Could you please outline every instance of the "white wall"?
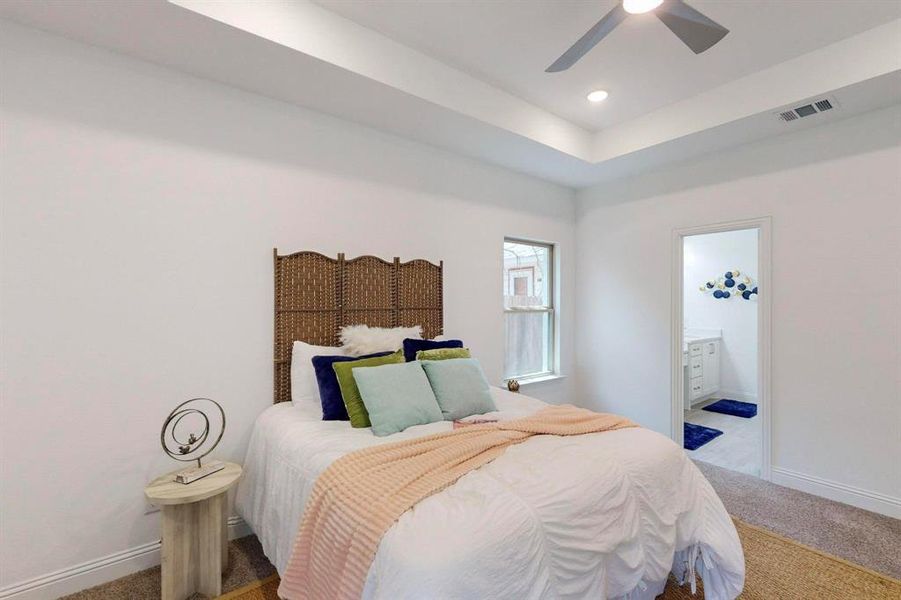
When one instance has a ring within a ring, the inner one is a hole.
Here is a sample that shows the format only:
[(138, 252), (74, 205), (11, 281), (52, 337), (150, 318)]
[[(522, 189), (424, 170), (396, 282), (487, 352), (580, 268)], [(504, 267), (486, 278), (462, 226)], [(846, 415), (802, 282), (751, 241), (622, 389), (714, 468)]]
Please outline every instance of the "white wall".
[(901, 164), (901, 107), (896, 106), (814, 129), (770, 139), (645, 176), (581, 191), (578, 200), (577, 374), (582, 397), (590, 407), (623, 413), (665, 434), (670, 431), (670, 293), (673, 229), (770, 215), (772, 219), (773, 282), (772, 297), (773, 323), (773, 461), (782, 482), (800, 485), (801, 479), (824, 490), (874, 499), (874, 505), (901, 513), (901, 472), (896, 461), (901, 454)]
[[(0, 410), (2, 543), (0, 587), (159, 539), (158, 514), (144, 516), (143, 486), (154, 476), (177, 467), (159, 449), (158, 432), (163, 418), (179, 401), (202, 394), (223, 403), (229, 423), (218, 457), (241, 461), (254, 417), (272, 402), (272, 247), (285, 252), (304, 249), (445, 261), (446, 334), (462, 337), (482, 361), (490, 378), (500, 380), (503, 361), (502, 246), (505, 235), (559, 242), (562, 287), (562, 365), (566, 372), (572, 351), (574, 206), (572, 191), (277, 102), (11, 24), (2, 24), (3, 131), (2, 142), (2, 406)], [(530, 393), (554, 401), (570, 398), (571, 378), (529, 388)]]
[(730, 299), (716, 299), (710, 291), (701, 292), (699, 288), (709, 281), (715, 281), (725, 273), (737, 269), (740, 273), (737, 282), (749, 275), (755, 285), (758, 280), (758, 234), (756, 229), (688, 236), (684, 238), (683, 253), (683, 326), (694, 329), (719, 329), (723, 332), (720, 347), (720, 396), (754, 402), (757, 395), (757, 313), (758, 296), (753, 295), (745, 301), (735, 289), (730, 289)]

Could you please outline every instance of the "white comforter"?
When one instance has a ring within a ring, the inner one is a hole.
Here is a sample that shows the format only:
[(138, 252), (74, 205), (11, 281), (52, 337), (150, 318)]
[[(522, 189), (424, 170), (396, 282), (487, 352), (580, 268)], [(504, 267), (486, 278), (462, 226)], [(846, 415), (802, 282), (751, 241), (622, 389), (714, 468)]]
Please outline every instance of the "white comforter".
[[(537, 436), (510, 448), (496, 460), (468, 474), (446, 490), (428, 498), (403, 515), (383, 538), (365, 585), (364, 598), (405, 599), (653, 598), (661, 592), (671, 569), (679, 579), (693, 581), (696, 572), (703, 577), (706, 599), (736, 598), (744, 584), (744, 558), (736, 530), (716, 493), (683, 451), (668, 438), (646, 429), (628, 429), (571, 437)], [(284, 403), (270, 407), (259, 417), (252, 435), (237, 498), (238, 511), (257, 534), (269, 559), (281, 573), (288, 561), (306, 501), (319, 474), (339, 456), (369, 446), (451, 429), (447, 422), (414, 427), (389, 437), (377, 438), (367, 429), (354, 429), (346, 422), (323, 422), (318, 406)], [(539, 400), (493, 388), (498, 413), (488, 413), (490, 418), (509, 419), (527, 415), (544, 406)]]

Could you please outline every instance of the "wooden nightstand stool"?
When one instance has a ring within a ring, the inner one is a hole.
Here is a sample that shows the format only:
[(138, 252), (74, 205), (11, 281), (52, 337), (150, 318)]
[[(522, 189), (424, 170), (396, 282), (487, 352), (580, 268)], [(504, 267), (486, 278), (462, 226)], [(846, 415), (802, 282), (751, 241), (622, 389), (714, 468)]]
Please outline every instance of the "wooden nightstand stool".
[(224, 469), (187, 485), (175, 482), (176, 471), (157, 478), (144, 489), (149, 502), (162, 508), (162, 600), (183, 600), (196, 591), (213, 598), (221, 594), (221, 575), (227, 564), (227, 519), (227, 492), (241, 476), (242, 466), (232, 463), (227, 463)]

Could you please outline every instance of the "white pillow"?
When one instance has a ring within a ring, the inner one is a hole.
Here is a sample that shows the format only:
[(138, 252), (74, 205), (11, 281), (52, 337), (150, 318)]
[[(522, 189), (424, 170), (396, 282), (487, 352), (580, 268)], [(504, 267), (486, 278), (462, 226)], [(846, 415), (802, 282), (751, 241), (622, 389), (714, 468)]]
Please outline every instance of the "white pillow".
[(312, 363), (312, 357), (319, 355), (347, 355), (342, 347), (320, 346), (314, 346), (301, 341), (295, 341), (293, 345), (290, 374), (291, 382), (291, 398), (294, 403), (314, 401), (318, 403), (320, 399), (317, 381)]
[(340, 340), (347, 356), (358, 356), (382, 352), (394, 351), (402, 348), (404, 338), (421, 339), (422, 326), (387, 328), (371, 327), (361, 324), (342, 327), (340, 334)]

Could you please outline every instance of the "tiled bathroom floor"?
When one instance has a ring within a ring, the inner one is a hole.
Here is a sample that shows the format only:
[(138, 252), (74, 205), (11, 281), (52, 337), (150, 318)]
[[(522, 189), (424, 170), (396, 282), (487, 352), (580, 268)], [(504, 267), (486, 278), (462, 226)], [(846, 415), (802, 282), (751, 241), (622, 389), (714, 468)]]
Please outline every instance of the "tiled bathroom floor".
[(705, 411), (701, 409), (719, 399), (711, 399), (697, 405), (690, 411), (685, 411), (685, 421), (691, 423), (721, 430), (724, 433), (696, 450), (687, 452), (692, 459), (702, 461), (735, 471), (759, 477), (762, 462), (760, 414), (749, 419)]

